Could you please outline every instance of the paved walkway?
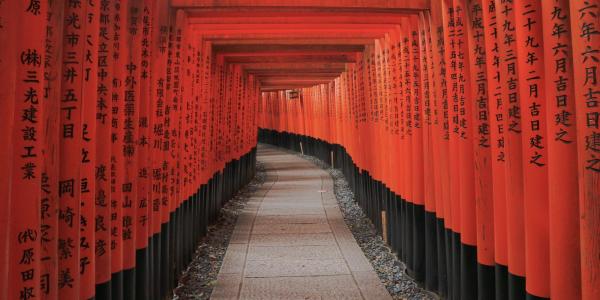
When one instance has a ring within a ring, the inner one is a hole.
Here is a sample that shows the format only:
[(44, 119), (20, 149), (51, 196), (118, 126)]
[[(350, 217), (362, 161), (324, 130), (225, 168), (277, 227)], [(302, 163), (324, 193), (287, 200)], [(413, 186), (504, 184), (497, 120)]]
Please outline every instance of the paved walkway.
[(257, 158), (265, 164), (267, 173), (266, 183), (251, 198), (238, 220), (214, 289), (211, 299), (391, 299), (344, 222), (333, 192), (333, 182), (328, 173), (307, 161), (269, 146), (259, 145)]

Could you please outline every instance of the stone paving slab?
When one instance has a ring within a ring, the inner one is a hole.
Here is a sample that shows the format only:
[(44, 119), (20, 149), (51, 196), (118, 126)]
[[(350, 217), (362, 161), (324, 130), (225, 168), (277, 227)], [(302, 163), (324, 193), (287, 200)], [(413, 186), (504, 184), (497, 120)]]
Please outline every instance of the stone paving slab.
[(307, 234), (255, 234), (251, 236), (250, 243), (251, 246), (332, 246), (336, 245), (336, 240), (332, 233), (309, 233)]
[(324, 224), (328, 223), (328, 219), (326, 215), (322, 213), (323, 214), (306, 215), (296, 214), (298, 215), (284, 216), (262, 216), (254, 221), (254, 225), (271, 224), (315, 224), (317, 223)]
[(246, 260), (262, 260), (287, 259), (291, 260), (296, 259), (312, 259), (317, 260), (338, 259), (342, 259), (342, 255), (337, 245), (329, 246), (257, 246), (253, 245), (248, 248)]
[(344, 221), (333, 192), (333, 182), (329, 174), (305, 160), (271, 146), (259, 145), (257, 158), (266, 165), (267, 178), (263, 187), (256, 192), (251, 201), (244, 209), (238, 220), (210, 299), (391, 299), (369, 262), (356, 242)]
[(331, 229), (328, 224), (317, 223), (313, 223), (301, 224), (302, 223), (294, 224), (295, 223), (289, 224), (261, 224), (259, 225), (255, 224), (252, 233), (255, 234), (274, 234), (295, 233), (299, 234), (306, 233), (322, 233), (331, 232)]
[(244, 278), (255, 277), (263, 277), (304, 276), (315, 276), (336, 275), (351, 274), (343, 259), (321, 259), (317, 260), (299, 259), (276, 259), (272, 260), (251, 260), (247, 262)]
[(291, 299), (289, 300), (302, 299), (363, 299), (362, 296), (351, 275), (340, 275), (336, 276), (291, 277), (265, 278), (245, 278), (241, 291), (240, 299)]

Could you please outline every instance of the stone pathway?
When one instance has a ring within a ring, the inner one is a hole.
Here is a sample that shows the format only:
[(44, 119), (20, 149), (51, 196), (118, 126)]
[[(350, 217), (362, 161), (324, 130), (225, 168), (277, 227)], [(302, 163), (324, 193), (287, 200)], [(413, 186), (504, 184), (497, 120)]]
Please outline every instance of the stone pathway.
[(251, 198), (239, 217), (223, 262), (211, 299), (391, 299), (369, 262), (357, 244), (343, 219), (333, 192), (333, 181), (328, 173), (307, 161), (269, 146), (259, 144), (258, 159), (265, 164), (267, 175), (266, 182)]

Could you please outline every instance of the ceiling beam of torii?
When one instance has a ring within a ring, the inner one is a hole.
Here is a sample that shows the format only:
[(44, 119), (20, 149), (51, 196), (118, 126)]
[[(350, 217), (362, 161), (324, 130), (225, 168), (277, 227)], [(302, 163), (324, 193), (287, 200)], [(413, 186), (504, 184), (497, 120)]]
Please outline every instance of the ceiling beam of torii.
[(430, 8), (430, 0), (397, 1), (377, 0), (370, 1), (354, 0), (259, 0), (255, 1), (241, 0), (171, 0), (171, 6), (185, 10), (189, 26), (202, 40), (211, 43), (213, 54), (227, 63), (240, 65), (246, 73), (254, 75), (261, 84), (261, 90), (290, 89), (326, 83), (333, 80), (346, 70), (347, 64), (355, 63), (365, 49), (374, 45), (376, 39), (384, 38), (388, 33), (401, 24), (406, 17)]

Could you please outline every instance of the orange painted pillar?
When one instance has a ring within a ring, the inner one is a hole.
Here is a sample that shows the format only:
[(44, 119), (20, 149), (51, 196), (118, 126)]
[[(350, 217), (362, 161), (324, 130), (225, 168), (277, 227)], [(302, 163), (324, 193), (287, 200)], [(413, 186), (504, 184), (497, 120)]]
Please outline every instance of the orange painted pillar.
[(403, 42), (402, 49), (404, 92), (403, 98), (404, 104), (404, 121), (405, 125), (404, 150), (403, 154), (405, 167), (405, 187), (406, 191), (404, 197), (406, 202), (405, 211), (405, 227), (404, 236), (405, 242), (404, 246), (405, 260), (410, 268), (414, 271), (414, 254), (413, 243), (414, 239), (413, 230), (413, 223), (414, 189), (413, 178), (412, 174), (413, 170), (413, 149), (412, 145), (413, 137), (413, 105), (412, 101), (413, 85), (413, 69), (412, 62), (413, 56), (412, 51), (410, 25), (408, 20), (404, 19), (403, 24), (402, 40)]
[(449, 295), (451, 257), (450, 246), (450, 232), (451, 216), (450, 212), (449, 155), (449, 138), (450, 134), (449, 127), (449, 98), (447, 74), (450, 65), (446, 58), (447, 43), (450, 42), (445, 34), (447, 26), (446, 8), (442, 4), (442, 2), (434, 2), (431, 13), (432, 26), (435, 26), (433, 33), (435, 42), (434, 59), (434, 71), (432, 75), (438, 78), (438, 82), (435, 86), (436, 97), (435, 97), (437, 113), (436, 147), (438, 154), (438, 167), (435, 171), (437, 179), (436, 196), (436, 216), (438, 220), (437, 232), (438, 252), (438, 279), (439, 281), (438, 290), (440, 294), (445, 296)]
[[(8, 212), (9, 222), (3, 224), (8, 230), (7, 280), (6, 284), (6, 299), (32, 298), (40, 295), (40, 264), (41, 256), (40, 241), (42, 237), (40, 226), (40, 208), (42, 169), (42, 134), (44, 130), (42, 105), (44, 89), (44, 41), (46, 34), (46, 17), (48, 6), (45, 2), (37, 6), (31, 6), (25, 2), (11, 4), (11, 13), (15, 19), (8, 18), (6, 25), (20, 25), (7, 27), (7, 30), (14, 30), (14, 48), (3, 52), (2, 60), (8, 59), (9, 65), (14, 68), (5, 73), (14, 79), (6, 78), (8, 83), (14, 83), (14, 89), (8, 88), (6, 92), (14, 91), (7, 98), (14, 100), (13, 109), (7, 109), (7, 112), (13, 112), (14, 116), (8, 118), (6, 126), (12, 146), (11, 165), (8, 169), (10, 181), (9, 197), (3, 199), (10, 199)], [(10, 119), (14, 120), (12, 127)]]
[(113, 298), (119, 299), (123, 298), (123, 263), (126, 256), (124, 252), (123, 233), (124, 199), (123, 189), (125, 181), (125, 158), (123, 154), (123, 149), (125, 97), (125, 91), (126, 69), (128, 53), (127, 35), (128, 9), (128, 0), (121, 0), (113, 3), (112, 18), (113, 33), (112, 44), (113, 56), (111, 110), (111, 165), (110, 169), (111, 179), (111, 223), (111, 271), (112, 275), (111, 282), (111, 292)]
[[(173, 75), (175, 51), (175, 26), (176, 16), (174, 12), (169, 12), (165, 11), (164, 23), (161, 22), (161, 39), (166, 39), (165, 41), (161, 41), (159, 46), (161, 50), (164, 49), (164, 73), (157, 76), (164, 76), (164, 80), (157, 83), (157, 94), (164, 93), (164, 97), (163, 120), (162, 159), (160, 164), (162, 184), (161, 191), (160, 226), (160, 261), (158, 281), (160, 286), (160, 294), (163, 295), (168, 292), (169, 287), (171, 280), (170, 275), (172, 255), (172, 249), (170, 240), (173, 236), (170, 229), (171, 213), (171, 208), (174, 202), (173, 191), (175, 178), (173, 168), (172, 149), (174, 146), (172, 139), (174, 123), (176, 119), (173, 112)], [(161, 98), (159, 95), (156, 103), (160, 103)], [(162, 113), (157, 109), (157, 116)], [(163, 20), (162, 13), (159, 19)]]
[(124, 65), (121, 67), (123, 92), (121, 106), (119, 113), (122, 121), (122, 135), (118, 137), (122, 143), (121, 154), (123, 158), (123, 181), (121, 186), (122, 198), (122, 224), (123, 262), (123, 298), (128, 299), (135, 297), (135, 280), (137, 224), (138, 196), (138, 187), (136, 181), (138, 177), (138, 159), (139, 105), (141, 101), (140, 96), (141, 52), (143, 0), (129, 0), (126, 7), (128, 13), (123, 20), (124, 32), (122, 41)]
[[(142, 75), (145, 70), (149, 76), (141, 84), (146, 87), (142, 89), (142, 97), (147, 97), (146, 103), (143, 102), (140, 108), (140, 114), (146, 116), (147, 120), (146, 127), (141, 130), (140, 135), (143, 135), (146, 139), (147, 144), (139, 155), (145, 155), (147, 161), (145, 166), (146, 176), (146, 206), (147, 204), (146, 216), (148, 243), (146, 250), (148, 273), (146, 279), (149, 286), (148, 293), (155, 293), (156, 288), (154, 283), (158, 274), (156, 263), (159, 244), (156, 243), (157, 223), (160, 217), (160, 166), (156, 168), (159, 163), (160, 146), (163, 144), (157, 130), (163, 123), (158, 124), (158, 118), (156, 114), (157, 109), (157, 78), (159, 74), (153, 76), (157, 62), (156, 58), (160, 52), (158, 46), (160, 38), (159, 5), (159, 1), (153, 1), (148, 9), (150, 10), (150, 16), (148, 22), (150, 26), (150, 31), (149, 35), (144, 35), (147, 44), (143, 46), (143, 50), (147, 55), (143, 57), (143, 61), (148, 65), (143, 66)], [(142, 186), (139, 190), (143, 190)]]
[(432, 87), (434, 119), (434, 131), (432, 132), (434, 153), (434, 163), (436, 167), (434, 168), (436, 217), (437, 221), (436, 228), (436, 240), (438, 249), (437, 253), (438, 283), (438, 293), (443, 296), (447, 296), (448, 284), (449, 242), (446, 238), (447, 229), (449, 225), (448, 218), (449, 205), (448, 146), (449, 132), (448, 111), (447, 68), (447, 64), (445, 58), (445, 51), (446, 47), (445, 42), (443, 14), (445, 13), (441, 7), (441, 2), (431, 3), (438, 6), (432, 8), (430, 17), (431, 25), (432, 42), (431, 45), (432, 57), (431, 61), (432, 65), (431, 77)]
[(422, 58), (420, 51), (418, 29), (418, 17), (410, 17), (410, 27), (409, 37), (410, 49), (410, 74), (411, 78), (410, 87), (410, 117), (411, 133), (412, 137), (411, 141), (412, 161), (413, 161), (411, 174), (413, 178), (412, 183), (412, 200), (416, 205), (423, 206), (424, 202), (423, 171), (423, 128), (422, 115), (423, 105), (422, 100), (423, 96), (423, 92), (421, 84), (421, 68), (420, 63)]
[[(395, 125), (396, 117), (396, 98), (393, 78), (395, 69), (395, 62), (392, 57), (395, 55), (392, 49), (394, 42), (392, 34), (388, 33), (385, 40), (384, 56), (385, 60), (383, 72), (385, 73), (384, 90), (386, 98), (386, 105), (385, 112), (386, 120), (385, 127), (386, 131), (385, 144), (385, 149), (391, 149), (395, 149), (394, 145), (396, 137), (396, 129)], [(394, 199), (389, 199), (391, 195), (389, 192), (394, 190), (395, 182), (396, 178), (394, 172), (397, 170), (396, 165), (396, 152), (387, 150), (385, 159), (382, 163), (386, 169), (385, 192), (384, 198), (386, 201), (384, 209), (390, 214), (391, 207), (388, 207)], [(340, 116), (338, 129), (340, 137), (343, 135), (345, 119), (344, 103), (340, 101)], [(348, 90), (346, 78), (344, 72), (341, 93), (344, 102), (347, 97), (346, 93)], [(340, 139), (339, 144), (346, 145), (346, 140)], [(392, 232), (388, 229), (388, 235)]]
[(478, 285), (477, 290), (479, 299), (493, 299), (495, 295), (494, 268), (494, 223), (491, 144), (490, 129), (490, 116), (489, 112), (490, 100), (488, 80), (486, 53), (492, 49), (486, 48), (484, 20), (483, 10), (488, 8), (482, 5), (482, 1), (473, 1), (466, 7), (468, 19), (466, 23), (468, 31), (468, 44), (472, 50), (468, 60), (470, 76), (470, 93), (473, 100), (471, 104), (472, 124), (470, 129), (472, 133), (474, 149), (473, 157), (475, 174), (474, 178), (477, 239), (477, 279)]
[(16, 21), (16, 16), (12, 13), (16, 8), (16, 2), (0, 2), (0, 36), (6, 43), (5, 47), (0, 47), (0, 68), (5, 71), (0, 74), (0, 104), (3, 108), (0, 112), (0, 119), (2, 122), (0, 125), (0, 143), (7, 146), (0, 148), (0, 169), (5, 170), (4, 176), (0, 177), (0, 222), (0, 298), (5, 299), (8, 293), (9, 265), (9, 247), (10, 243), (9, 226), (11, 211), (12, 162), (13, 148), (11, 145), (14, 122), (14, 101), (11, 101), (15, 94), (15, 82), (16, 78), (15, 73), (17, 62), (15, 53)]
[(547, 125), (546, 118), (547, 100), (545, 96), (543, 39), (542, 34), (542, 12), (538, 2), (525, 0), (516, 3), (514, 9), (515, 17), (517, 55), (520, 93), (523, 167), (523, 186), (525, 238), (526, 290), (528, 294), (543, 298), (550, 298), (549, 274), (549, 264), (548, 197)]
[(548, 190), (549, 254), (549, 274), (550, 296), (555, 299), (581, 298), (580, 246), (579, 231), (579, 206), (577, 201), (579, 192), (577, 176), (577, 136), (576, 127), (572, 48), (571, 43), (569, 1), (563, 0), (542, 2), (543, 44), (545, 63), (547, 133), (546, 139), (547, 145)]
[(425, 227), (424, 186), (424, 179), (423, 128), (424, 126), (422, 118), (423, 112), (423, 91), (421, 79), (421, 65), (420, 61), (422, 60), (419, 37), (418, 17), (414, 16), (409, 18), (410, 33), (410, 73), (411, 79), (410, 86), (411, 90), (410, 95), (411, 106), (410, 110), (411, 128), (411, 161), (412, 193), (413, 210), (412, 214), (413, 222), (413, 269), (415, 273), (415, 279), (422, 282), (425, 278), (425, 248), (424, 231)]
[(41, 189), (42, 193), (41, 204), (41, 244), (40, 297), (47, 299), (58, 299), (58, 270), (57, 266), (58, 252), (58, 216), (57, 212), (59, 208), (58, 191), (59, 153), (60, 146), (59, 142), (60, 110), (62, 71), (62, 57), (61, 44), (63, 40), (64, 3), (49, 2), (45, 44), (44, 96), (43, 107), (45, 128), (43, 134), (43, 167)]
[[(375, 130), (376, 146), (371, 148), (373, 151), (379, 151), (372, 156), (375, 160), (375, 175), (374, 179), (380, 182), (385, 181), (384, 172), (384, 164), (386, 151), (383, 149), (387, 149), (384, 144), (385, 139), (384, 130), (385, 130), (384, 126), (385, 118), (384, 114), (386, 109), (384, 90), (383, 84), (384, 76), (382, 69), (383, 60), (382, 53), (383, 43), (381, 39), (375, 40), (375, 47), (373, 55), (373, 69), (375, 84), (374, 94), (375, 108)], [(377, 216), (375, 217), (376, 223), (380, 223), (380, 201), (379, 197), (378, 186), (374, 184), (375, 194), (375, 202), (379, 202), (374, 204)], [(328, 104), (332, 102), (332, 97), (326, 100)], [(377, 224), (379, 228), (381, 228), (380, 224)]]
[(96, 182), (95, 178), (96, 170), (96, 145), (97, 141), (96, 129), (98, 77), (98, 59), (99, 53), (98, 49), (100, 16), (100, 6), (89, 2), (85, 4), (86, 13), (84, 17), (86, 42), (83, 47), (84, 54), (82, 64), (82, 74), (83, 78), (82, 91), (82, 117), (80, 166), (81, 174), (81, 225), (79, 270), (81, 283), (79, 297), (86, 299), (93, 298), (95, 294), (96, 283), (95, 278), (95, 228), (95, 214)]
[(178, 235), (178, 246), (179, 250), (178, 255), (178, 264), (176, 270), (180, 270), (184, 267), (184, 263), (187, 258), (186, 255), (188, 238), (187, 235), (189, 228), (187, 223), (188, 213), (188, 206), (190, 201), (191, 191), (191, 186), (190, 181), (192, 173), (190, 166), (190, 137), (188, 133), (191, 123), (190, 117), (191, 109), (189, 102), (192, 92), (190, 67), (191, 59), (190, 55), (191, 51), (190, 46), (189, 30), (186, 25), (183, 29), (181, 63), (181, 101), (180, 106), (181, 110), (180, 121), (180, 154), (181, 186), (178, 210)]
[(460, 211), (460, 183), (459, 146), (460, 130), (459, 99), (458, 46), (458, 40), (456, 34), (456, 17), (455, 6), (452, 1), (447, 1), (442, 2), (443, 18), (444, 23), (445, 45), (446, 76), (448, 97), (448, 109), (449, 135), (448, 150), (449, 172), (449, 205), (446, 214), (448, 222), (447, 228), (451, 229), (447, 237), (450, 250), (449, 251), (448, 271), (449, 285), (448, 294), (451, 299), (460, 299), (460, 285), (461, 281), (460, 270), (461, 263), (460, 258)]
[(97, 46), (97, 53), (98, 79), (96, 109), (96, 129), (95, 144), (96, 150), (95, 173), (95, 210), (96, 214), (94, 218), (95, 250), (95, 258), (96, 266), (95, 270), (96, 296), (100, 298), (110, 297), (111, 261), (112, 203), (111, 148), (112, 140), (112, 108), (114, 57), (112, 40), (114, 34), (113, 30), (114, 14), (114, 5), (101, 5), (99, 15), (100, 22)]
[(152, 21), (151, 56), (151, 63), (150, 77), (151, 83), (150, 98), (151, 142), (150, 156), (151, 180), (151, 191), (149, 203), (151, 210), (150, 220), (152, 225), (149, 231), (152, 237), (151, 284), (152, 288), (150, 292), (156, 295), (161, 295), (161, 280), (166, 273), (162, 268), (161, 261), (165, 255), (162, 240), (166, 233), (161, 231), (164, 219), (167, 215), (165, 208), (168, 204), (168, 199), (166, 195), (168, 173), (166, 169), (166, 158), (165, 149), (167, 142), (167, 129), (165, 121), (166, 109), (166, 89), (167, 61), (169, 49), (169, 19), (168, 0), (156, 1)]
[[(163, 156), (161, 165), (162, 179), (162, 187), (161, 191), (162, 195), (161, 206), (161, 248), (164, 258), (161, 258), (161, 279), (168, 274), (166, 267), (165, 259), (168, 261), (170, 254), (168, 244), (169, 233), (168, 231), (163, 234), (162, 230), (166, 228), (171, 217), (172, 195), (172, 182), (174, 181), (172, 169), (171, 148), (172, 143), (171, 138), (174, 119), (173, 116), (173, 64), (175, 49), (175, 13), (169, 12), (162, 29), (168, 33), (163, 36), (167, 40), (159, 47), (165, 47), (164, 62), (165, 68), (163, 86), (162, 88), (158, 82), (159, 94), (163, 88), (164, 90), (163, 133), (163, 142), (162, 146)], [(160, 97), (156, 101), (160, 101)]]
[(432, 49), (432, 41), (430, 15), (427, 11), (427, 13), (421, 13), (419, 17), (419, 46), (421, 54), (421, 83), (423, 94), (422, 109), (423, 139), (424, 171), (424, 199), (425, 209), (424, 214), (425, 222), (425, 234), (423, 238), (425, 241), (425, 284), (428, 290), (438, 290), (438, 265), (436, 205), (435, 199), (436, 195), (436, 178), (434, 167), (436, 163), (437, 155), (436, 143), (434, 141), (435, 137), (437, 110), (434, 102), (437, 101), (435, 92), (434, 65)]
[[(392, 88), (391, 92), (392, 96), (390, 123), (391, 121), (391, 136), (390, 149), (396, 149), (391, 154), (392, 163), (391, 168), (391, 176), (390, 189), (397, 195), (401, 195), (400, 188), (402, 162), (400, 141), (401, 131), (401, 89), (400, 66), (401, 62), (400, 57), (400, 42), (396, 28), (391, 34), (390, 47), (390, 61), (388, 67), (391, 73), (391, 76), (389, 84)], [(393, 247), (395, 251), (400, 251), (398, 241), (395, 236), (393, 238)], [(350, 114), (349, 117), (346, 131), (351, 131), (353, 119)], [(352, 135), (348, 132), (347, 137), (344, 144), (352, 144)], [(352, 81), (349, 80), (349, 101), (352, 94)], [(348, 108), (348, 113), (352, 114), (352, 104), (347, 102)], [(400, 228), (396, 228), (392, 231), (395, 234), (400, 231)], [(394, 203), (394, 208), (398, 207), (400, 203)], [(396, 202), (398, 198), (390, 200)], [(398, 227), (395, 223), (392, 225)]]
[(522, 165), (522, 138), (521, 117), (523, 111), (520, 104), (519, 77), (517, 62), (517, 47), (521, 46), (516, 38), (515, 6), (512, 2), (501, 0), (496, 0), (496, 19), (497, 23), (500, 58), (505, 58), (500, 60), (500, 74), (502, 91), (503, 117), (506, 121), (504, 140), (506, 175), (506, 196), (507, 230), (508, 278), (508, 299), (522, 299), (525, 295), (525, 255), (523, 178)]
[(477, 244), (474, 165), (474, 138), (473, 97), (471, 93), (471, 76), (469, 66), (473, 47), (468, 42), (468, 20), (469, 7), (464, 0), (454, 0), (454, 30), (455, 38), (457, 99), (458, 109), (458, 154), (459, 161), (460, 227), (460, 240), (461, 244), (460, 257), (460, 279), (461, 299), (473, 299), (477, 297), (475, 285), (477, 281), (476, 271), (477, 259), (476, 248)]
[(600, 267), (597, 260), (600, 255), (600, 237), (597, 232), (600, 227), (599, 207), (600, 191), (600, 149), (599, 145), (600, 127), (600, 107), (598, 79), (598, 51), (600, 51), (600, 29), (598, 25), (598, 14), (600, 14), (600, 1), (596, 0), (587, 1), (570, 1), (571, 29), (573, 66), (576, 110), (576, 114), (578, 161), (580, 228), (581, 260), (581, 277), (582, 289), (581, 294), (583, 299), (600, 299)]
[(64, 14), (62, 72), (59, 137), (60, 146), (59, 155), (60, 163), (58, 192), (60, 204), (58, 214), (59, 218), (58, 237), (58, 298), (76, 298), (80, 295), (81, 223), (81, 218), (82, 172), (80, 168), (83, 159), (82, 155), (83, 127), (82, 123), (85, 73), (83, 72), (85, 60), (85, 40), (79, 37), (85, 36), (87, 28), (86, 16), (87, 6), (82, 6), (64, 4)]
[(169, 207), (168, 212), (170, 216), (168, 227), (169, 233), (169, 254), (167, 264), (168, 269), (166, 272), (168, 277), (167, 290), (172, 289), (176, 274), (176, 267), (181, 258), (179, 254), (181, 229), (179, 223), (181, 219), (177, 212), (177, 210), (181, 202), (182, 180), (181, 161), (182, 139), (181, 123), (182, 113), (182, 84), (184, 55), (183, 51), (184, 43), (184, 36), (185, 12), (182, 10), (177, 10), (174, 21), (173, 32), (172, 31), (173, 38), (170, 46), (171, 50), (171, 67), (170, 92), (167, 86), (167, 99), (170, 112), (168, 118), (164, 121), (169, 123), (169, 134), (168, 138), (169, 142), (168, 150), (169, 168)]
[(488, 103), (489, 115), (492, 177), (494, 246), (495, 278), (495, 291), (496, 299), (504, 299), (508, 297), (507, 275), (508, 269), (506, 203), (507, 196), (505, 175), (506, 169), (505, 136), (507, 125), (503, 106), (508, 104), (503, 102), (501, 70), (500, 63), (501, 58), (499, 32), (499, 25), (497, 16), (498, 10), (493, 0), (482, 0), (482, 11), (484, 26), (484, 34), (486, 54), (487, 81), (489, 105)]
[[(372, 176), (371, 160), (366, 160), (365, 157), (370, 157), (369, 149), (365, 146), (373, 144), (373, 136), (371, 132), (373, 125), (373, 98), (372, 67), (372, 55), (373, 47), (365, 47), (365, 54), (363, 58), (363, 80), (364, 106), (365, 120), (362, 130), (363, 137), (365, 140), (366, 144), (361, 146), (362, 159), (361, 163), (366, 172), (369, 172), (368, 176)], [(365, 199), (365, 212), (368, 216), (370, 213), (368, 206), (370, 199)], [(369, 191), (369, 178), (366, 178), (365, 187), (366, 195)], [(320, 93), (317, 96), (319, 106), (321, 105)], [(317, 92), (320, 92), (319, 88)]]
[(136, 181), (137, 185), (136, 216), (135, 222), (136, 234), (136, 276), (135, 280), (136, 292), (140, 298), (147, 298), (151, 293), (152, 286), (150, 282), (150, 261), (151, 257), (149, 240), (152, 236), (150, 219), (152, 211), (150, 201), (152, 168), (150, 151), (151, 147), (151, 109), (152, 82), (151, 78), (152, 42), (152, 29), (154, 1), (144, 0), (141, 6), (140, 21), (138, 29), (140, 48), (140, 58), (139, 62), (140, 74), (139, 84), (140, 90), (138, 107), (139, 111), (137, 150), (137, 158), (138, 164)]
[[(211, 176), (211, 173), (209, 168), (210, 160), (209, 156), (210, 152), (210, 130), (209, 123), (210, 117), (209, 113), (210, 109), (210, 88), (209, 83), (211, 55), (210, 54), (210, 47), (207, 42), (203, 42), (202, 57), (202, 94), (199, 102), (200, 108), (200, 141), (201, 145), (200, 158), (200, 165), (202, 177), (202, 182), (203, 184), (207, 183)], [(202, 199), (202, 201), (208, 201), (208, 199)]]

